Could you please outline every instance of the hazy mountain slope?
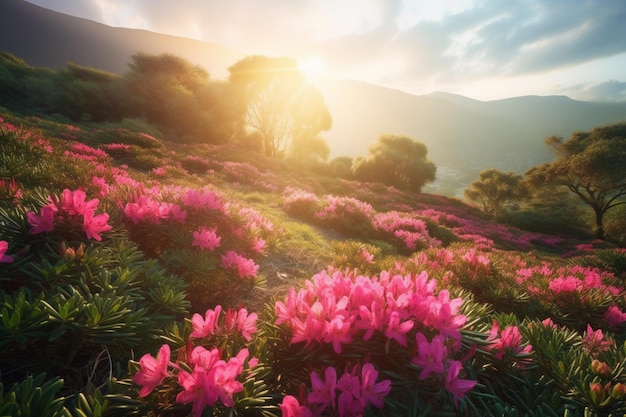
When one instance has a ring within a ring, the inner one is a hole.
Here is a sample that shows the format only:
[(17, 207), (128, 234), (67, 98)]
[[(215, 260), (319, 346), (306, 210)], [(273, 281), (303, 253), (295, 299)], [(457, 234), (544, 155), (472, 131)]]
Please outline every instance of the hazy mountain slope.
[[(331, 149), (331, 157), (366, 155), (368, 147), (383, 133), (407, 135), (428, 145), (430, 159), (438, 166), (437, 181), (428, 187), (428, 191), (457, 195), (484, 169), (492, 167), (523, 173), (530, 167), (552, 159), (543, 141), (552, 134), (568, 137), (575, 130), (589, 130), (597, 126), (626, 120), (626, 103), (599, 103), (575, 101), (563, 96), (540, 97), (528, 96), (485, 102), (447, 93), (439, 93), (417, 96), (361, 82), (345, 80), (326, 80), (316, 83), (324, 96), (333, 118), (333, 128), (324, 135)], [(21, 0), (0, 0), (0, 49), (14, 53), (31, 65), (64, 68), (67, 61), (120, 73), (125, 73), (132, 54), (140, 51), (153, 54), (170, 52), (207, 68), (215, 78), (227, 77), (227, 68), (243, 57), (241, 53), (213, 44), (140, 30), (116, 28), (50, 11)]]
[(319, 83), (333, 117), (333, 129), (326, 134), (334, 156), (353, 156), (366, 154), (368, 146), (377, 140), (378, 135), (386, 133), (407, 135), (427, 144), (430, 159), (438, 166), (437, 181), (427, 190), (457, 195), (484, 169), (492, 167), (523, 173), (530, 167), (552, 160), (552, 156), (545, 144), (545, 138), (554, 134), (566, 137), (576, 130), (590, 130), (594, 127), (626, 120), (626, 103), (599, 103), (575, 101), (563, 96), (528, 96), (485, 102), (447, 93), (414, 96), (399, 91), (354, 81), (327, 81)]
[(225, 79), (228, 67), (244, 56), (240, 53), (215, 44), (141, 30), (112, 27), (84, 19), (61, 14), (32, 4), (22, 0), (0, 0), (0, 50), (11, 52), (34, 66), (42, 66), (58, 69), (65, 68), (67, 61), (119, 73), (126, 72), (132, 55), (138, 52), (154, 54), (170, 52), (207, 68), (212, 76)]

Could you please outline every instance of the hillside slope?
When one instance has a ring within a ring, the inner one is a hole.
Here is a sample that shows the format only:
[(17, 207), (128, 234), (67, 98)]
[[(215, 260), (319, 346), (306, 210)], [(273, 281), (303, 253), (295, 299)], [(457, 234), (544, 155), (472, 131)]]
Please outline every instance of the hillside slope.
[[(333, 118), (333, 127), (324, 134), (330, 148), (330, 157), (364, 155), (380, 134), (396, 134), (407, 135), (426, 144), (430, 158), (438, 167), (437, 180), (425, 190), (459, 197), (481, 170), (492, 167), (522, 173), (531, 167), (552, 159), (544, 142), (545, 138), (554, 134), (566, 137), (576, 130), (590, 130), (594, 127), (626, 120), (626, 103), (600, 103), (575, 101), (565, 97), (520, 97), (485, 102), (446, 93), (418, 96), (361, 82), (347, 80), (327, 79), (316, 82), (326, 101)], [(130, 57), (138, 51), (153, 54), (169, 52), (206, 67), (214, 78), (227, 78), (227, 68), (243, 57), (241, 53), (214, 44), (140, 30), (116, 28), (54, 12), (20, 0), (0, 1), (0, 49), (14, 53), (31, 65), (61, 68), (69, 61), (122, 74), (126, 72)]]

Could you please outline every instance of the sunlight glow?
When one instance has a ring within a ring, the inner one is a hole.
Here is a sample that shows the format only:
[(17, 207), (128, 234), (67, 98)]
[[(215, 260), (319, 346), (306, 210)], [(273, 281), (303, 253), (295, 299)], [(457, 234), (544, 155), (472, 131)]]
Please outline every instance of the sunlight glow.
[(298, 68), (308, 79), (321, 77), (322, 76), (327, 75), (328, 68), (322, 58), (318, 56), (311, 56), (304, 59), (298, 61)]

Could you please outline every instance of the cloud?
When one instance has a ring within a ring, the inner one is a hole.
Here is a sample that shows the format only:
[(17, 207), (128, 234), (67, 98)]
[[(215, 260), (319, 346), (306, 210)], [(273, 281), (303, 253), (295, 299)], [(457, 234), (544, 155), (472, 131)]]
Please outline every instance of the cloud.
[[(285, 55), (299, 59), (314, 56), (322, 58), (329, 70), (344, 78), (356, 78), (410, 90), (410, 86), (445, 85), (485, 82), (490, 79), (527, 78), (585, 65), (626, 52), (626, 32), (623, 27), (626, 16), (626, 1), (589, 0), (573, 2), (569, 0), (535, 0), (513, 1), (491, 0), (466, 0), (431, 2), (410, 2), (398, 0), (182, 0), (176, 1), (132, 0), (85, 0), (78, 2), (58, 2), (56, 9), (66, 13), (94, 19), (115, 26), (136, 26), (155, 31), (196, 38), (230, 47), (246, 54)], [(592, 80), (579, 80), (574, 83), (598, 84), (609, 79), (618, 79), (623, 76), (615, 68), (609, 77)], [(45, 0), (29, 0), (44, 6)]]
[(569, 95), (574, 95), (581, 100), (585, 100), (603, 102), (622, 102), (626, 101), (626, 82), (614, 80), (611, 80), (596, 84), (580, 84), (566, 88), (563, 92)]

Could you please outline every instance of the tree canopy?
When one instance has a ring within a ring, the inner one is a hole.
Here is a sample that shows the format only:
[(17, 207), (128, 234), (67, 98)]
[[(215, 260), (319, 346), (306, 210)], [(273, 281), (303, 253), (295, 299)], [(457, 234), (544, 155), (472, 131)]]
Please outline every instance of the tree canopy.
[(552, 162), (529, 170), (526, 175), (530, 182), (536, 186), (540, 186), (545, 183), (557, 184), (567, 188), (593, 210), (595, 217), (596, 237), (605, 238), (604, 217), (607, 211), (626, 202), (626, 122), (613, 125), (598, 127), (588, 132), (574, 132), (567, 141), (558, 136), (552, 136), (546, 139), (547, 144), (554, 152), (557, 158)]
[(239, 61), (229, 68), (230, 75), (229, 80), (238, 94), (245, 103), (245, 122), (247, 126), (260, 134), (264, 153), (268, 156), (284, 156), (291, 151), (295, 142), (301, 150), (306, 141), (319, 141), (318, 134), (331, 128), (332, 119), (321, 94), (316, 88), (307, 82), (297, 66), (297, 62), (290, 58), (276, 58), (261, 56), (250, 56)]
[(502, 207), (513, 202), (518, 201), (523, 198), (524, 194), (523, 189), (519, 186), (523, 177), (512, 172), (503, 172), (493, 168), (479, 172), (479, 178), (470, 184), (470, 185), (464, 192), (465, 197), (472, 201), (480, 203), (484, 212), (494, 215), (497, 215)]
[(356, 179), (369, 182), (381, 182), (404, 190), (419, 191), (427, 183), (435, 180), (436, 165), (427, 159), (427, 148), (423, 143), (415, 141), (409, 137), (386, 134), (379, 137), (377, 142), (370, 146), (366, 157), (358, 157), (354, 159), (352, 169)]

